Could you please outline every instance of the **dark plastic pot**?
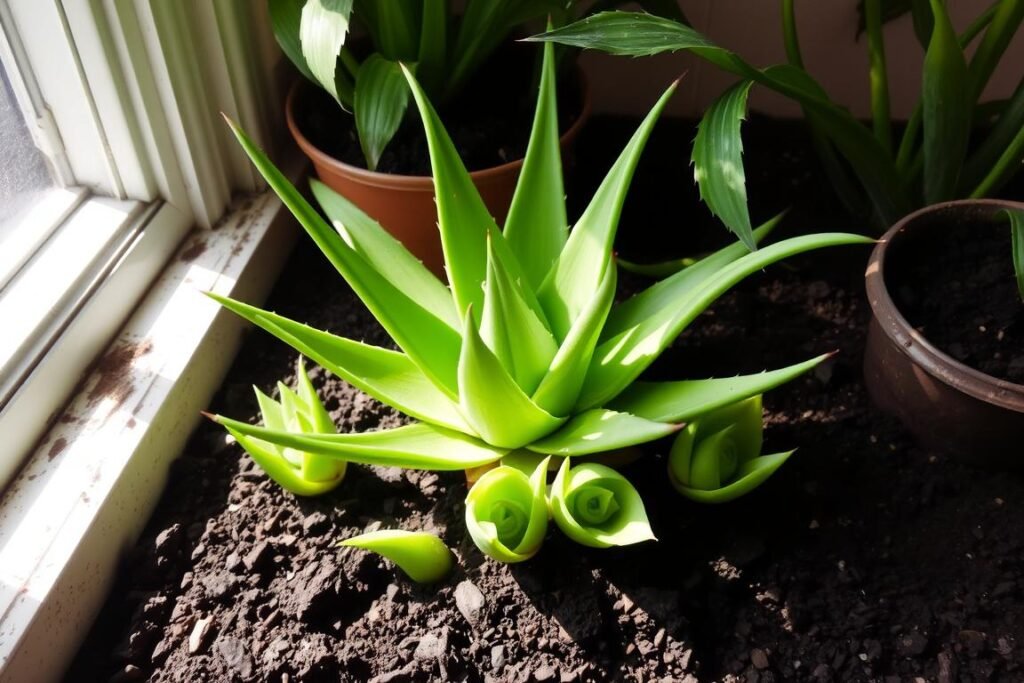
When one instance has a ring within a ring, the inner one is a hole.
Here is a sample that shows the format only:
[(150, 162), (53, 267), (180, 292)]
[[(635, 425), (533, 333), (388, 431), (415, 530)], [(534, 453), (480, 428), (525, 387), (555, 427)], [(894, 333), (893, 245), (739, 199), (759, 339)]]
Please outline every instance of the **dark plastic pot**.
[[(443, 278), (443, 252), (436, 224), (437, 220), (433, 181), (430, 176), (410, 176), (375, 172), (347, 164), (322, 151), (308, 139), (297, 124), (296, 107), (301, 106), (303, 88), (311, 87), (304, 81), (297, 81), (290, 90), (286, 103), (286, 117), (289, 130), (299, 146), (312, 162), (319, 179), (332, 189), (346, 197), (374, 218), (436, 274)], [(470, 175), (482, 198), (499, 225), (504, 224), (523, 162), (519, 159), (495, 167), (474, 171)], [(561, 135), (560, 144), (564, 155), (589, 117), (591, 104), (589, 88), (581, 70), (575, 70), (580, 90), (581, 112), (571, 127)]]
[(1006, 229), (1006, 222), (997, 220), (999, 211), (1009, 208), (1024, 209), (1024, 204), (998, 200), (963, 200), (932, 205), (909, 215), (890, 229), (875, 248), (866, 271), (866, 288), (873, 315), (870, 325), (865, 360), (865, 379), (870, 395), (882, 409), (897, 416), (925, 447), (947, 453), (969, 463), (997, 468), (1024, 469), (1024, 386), (987, 375), (957, 361), (938, 349), (912, 327), (898, 309), (887, 288), (886, 277), (915, 256), (915, 246), (936, 232), (967, 223), (975, 230)]

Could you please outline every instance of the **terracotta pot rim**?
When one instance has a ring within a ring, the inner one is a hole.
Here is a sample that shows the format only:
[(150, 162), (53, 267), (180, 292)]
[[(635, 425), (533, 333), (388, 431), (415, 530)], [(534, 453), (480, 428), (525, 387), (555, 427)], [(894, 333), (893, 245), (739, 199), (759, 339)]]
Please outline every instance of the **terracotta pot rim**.
[[(431, 175), (408, 175), (383, 173), (348, 164), (322, 151), (304, 135), (295, 121), (293, 110), (299, 91), (311, 85), (300, 77), (294, 81), (288, 92), (285, 109), (287, 125), (293, 137), (304, 153), (318, 164), (332, 168), (341, 173), (359, 180), (363, 184), (377, 187), (418, 189), (433, 188), (433, 180)], [(573, 141), (589, 117), (592, 105), (590, 88), (585, 74), (577, 64), (574, 69), (581, 93), (581, 106), (579, 114), (573, 123), (559, 138), (560, 144), (563, 148)], [(476, 182), (507, 174), (518, 170), (523, 165), (523, 157), (503, 164), (470, 172), (470, 177)]]
[(914, 239), (919, 219), (937, 212), (950, 212), (956, 215), (971, 209), (990, 215), (1007, 208), (1024, 209), (1024, 203), (997, 199), (969, 199), (943, 202), (922, 208), (906, 216), (895, 224), (879, 241), (871, 254), (865, 275), (867, 296), (875, 319), (886, 336), (895, 343), (910, 360), (936, 379), (979, 400), (1012, 411), (1024, 413), (1024, 385), (989, 375), (958, 361), (936, 347), (907, 321), (890, 295), (884, 277), (887, 252), (891, 244)]

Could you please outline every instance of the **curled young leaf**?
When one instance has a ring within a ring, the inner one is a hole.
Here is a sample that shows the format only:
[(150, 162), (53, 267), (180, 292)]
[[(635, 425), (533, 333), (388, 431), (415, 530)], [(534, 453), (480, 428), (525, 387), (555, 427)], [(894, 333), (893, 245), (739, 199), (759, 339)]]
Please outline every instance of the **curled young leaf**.
[(691, 421), (676, 439), (670, 452), (668, 469), (671, 482), (682, 494), (698, 502), (717, 503), (730, 501), (749, 492), (761, 484), (788, 459), (792, 452), (760, 456), (763, 432), (761, 394), (750, 398), (721, 408)]
[(392, 561), (413, 580), (419, 583), (434, 583), (444, 578), (452, 570), (453, 562), (451, 553), (445, 545), (436, 535), (426, 532), (412, 532), (400, 530), (377, 530), (341, 541), (339, 545), (355, 547), (375, 552)]
[(517, 467), (502, 465), (483, 474), (476, 482), (467, 495), (465, 517), (467, 528), (474, 543), (484, 554), (500, 562), (511, 563), (524, 561), (535, 555), (544, 539), (548, 522), (548, 511), (546, 499), (546, 480), (549, 458), (544, 458), (529, 475)]
[(584, 463), (571, 468), (567, 457), (563, 462), (552, 486), (550, 500), (553, 517), (561, 530), (576, 542), (593, 547), (623, 546), (656, 539), (651, 529), (640, 495), (628, 480), (610, 467), (594, 463)]
[[(246, 435), (228, 426), (229, 431), (252, 458), (271, 478), (287, 490), (298, 495), (310, 496), (322, 494), (336, 487), (343, 480), (347, 467), (346, 461), (279, 445)], [(335, 427), (316, 393), (300, 358), (297, 369), (298, 391), (293, 391), (282, 383), (278, 384), (281, 401), (275, 401), (259, 390), (255, 390), (266, 428), (286, 430), (302, 434), (335, 434)]]

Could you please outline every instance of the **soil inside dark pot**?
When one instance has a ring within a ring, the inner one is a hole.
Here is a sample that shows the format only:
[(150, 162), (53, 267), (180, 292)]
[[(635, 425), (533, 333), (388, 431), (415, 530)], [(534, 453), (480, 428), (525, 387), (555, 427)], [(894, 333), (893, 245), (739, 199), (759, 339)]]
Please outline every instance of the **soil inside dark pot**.
[(930, 231), (928, 239), (916, 239), (912, 249), (892, 255), (893, 261), (887, 267), (890, 292), (903, 315), (930, 342), (955, 359), (988, 375), (1024, 385), (1024, 305), (1017, 290), (1011, 257), (1011, 242), (1008, 221), (999, 225), (979, 225), (966, 222), (949, 224), (948, 228)]
[[(757, 681), (1021, 680), (1024, 656), (1024, 476), (977, 471), (915, 446), (898, 422), (879, 413), (868, 399), (859, 371), (869, 307), (863, 293), (864, 250), (850, 249), (842, 256), (822, 252), (757, 275), (717, 302), (666, 353), (651, 374), (667, 378), (725, 376), (783, 366), (835, 348), (835, 359), (766, 397), (766, 451), (800, 449), (765, 486), (733, 504), (701, 507), (678, 496), (665, 479), (666, 443), (656, 443), (624, 472), (642, 493), (659, 542), (612, 550), (583, 549), (553, 529), (533, 561), (501, 566), (482, 557), (464, 531), (465, 475), (351, 466), (341, 487), (320, 498), (305, 501), (280, 491), (212, 423), (201, 426), (172, 470), (168, 490), (139, 542), (133, 547), (112, 595), (66, 681), (104, 680), (343, 681)], [(627, 206), (619, 245), (650, 243), (646, 255), (669, 257), (707, 225), (708, 244), (724, 238), (720, 227), (690, 200), (684, 145), (694, 132), (691, 123), (662, 122), (633, 183), (639, 194)], [(837, 221), (802, 128), (755, 118), (748, 124), (746, 160), (756, 215), (770, 215), (793, 201), (792, 230), (835, 228)], [(267, 306), (284, 315), (374, 344), (388, 344), (387, 336), (314, 248), (303, 239)], [(386, 527), (437, 531), (459, 558), (454, 575), (434, 587), (418, 587), (376, 556), (335, 545), (377, 523)], [(257, 415), (251, 384), (267, 390), (294, 371), (294, 352), (259, 331), (250, 336), (211, 409), (245, 419)], [(580, 175), (568, 188), (576, 216), (636, 123), (605, 118), (581, 134)], [(363, 430), (398, 424), (398, 416), (327, 373), (316, 371), (313, 379), (340, 429)], [(778, 147), (790, 149), (784, 163), (807, 169), (780, 181)], [(645, 283), (623, 276), (622, 296)]]
[[(501, 165), (524, 157), (536, 106), (536, 80), (539, 50), (536, 45), (513, 43), (498, 50), (466, 85), (458, 97), (446, 103), (434, 103), (444, 124), (468, 170), (472, 172)], [(322, 151), (349, 165), (366, 168), (366, 161), (359, 143), (351, 114), (344, 112), (326, 91), (311, 86), (302, 88), (295, 111), (296, 123), (308, 139)], [(385, 149), (376, 170), (382, 173), (425, 176), (431, 174), (427, 142), (414, 105), (410, 104), (404, 121), (398, 132)], [(558, 91), (560, 130), (565, 132), (579, 116), (582, 108), (580, 84), (573, 77), (577, 72), (572, 68), (559, 70)]]

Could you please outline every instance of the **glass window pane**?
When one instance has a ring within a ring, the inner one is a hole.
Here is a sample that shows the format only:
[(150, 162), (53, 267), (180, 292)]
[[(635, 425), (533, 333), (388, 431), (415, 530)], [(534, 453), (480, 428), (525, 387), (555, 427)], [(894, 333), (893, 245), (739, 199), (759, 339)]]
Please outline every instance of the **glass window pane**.
[(44, 155), (36, 148), (15, 97), (5, 68), (0, 67), (2, 82), (0, 89), (0, 246), (7, 241), (14, 226), (19, 223), (18, 218), (49, 188), (55, 185)]

